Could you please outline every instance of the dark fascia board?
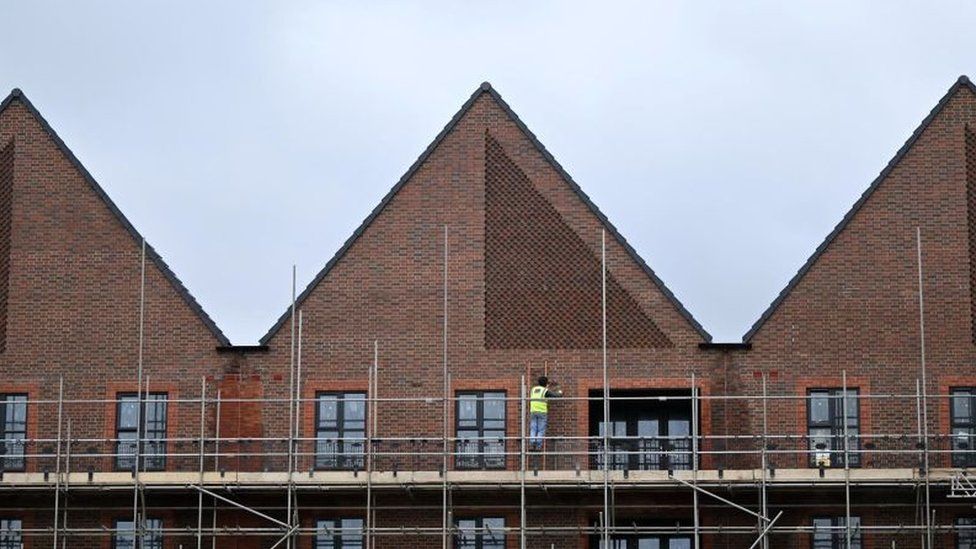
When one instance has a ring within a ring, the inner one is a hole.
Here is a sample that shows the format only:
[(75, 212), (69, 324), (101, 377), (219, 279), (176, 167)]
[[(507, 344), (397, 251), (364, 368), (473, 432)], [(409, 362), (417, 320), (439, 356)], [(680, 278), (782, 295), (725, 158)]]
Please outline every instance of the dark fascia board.
[(950, 100), (960, 89), (965, 88), (976, 94), (976, 87), (967, 76), (961, 75), (907, 140), (859, 198), (853, 206), (809, 258), (749, 330), (741, 339), (745, 342), (749, 342), (776, 310), (789, 294), (793, 290), (835, 239), (848, 225), (874, 192), (900, 162), (932, 122), (944, 108)]
[[(490, 83), (483, 82), (418, 158), (331, 259), (296, 299), (297, 308), (325, 277), (400, 190), (412, 177), (482, 95), (489, 94), (531, 142), (537, 150), (605, 226), (607, 230), (627, 252), (679, 312), (706, 342), (711, 341), (711, 336), (683, 305), (583, 191), (580, 187), (555, 159), (503, 99)], [(290, 317), (290, 306), (279, 318), (268, 332), (259, 340), (262, 345), (267, 344)]]
[(747, 342), (707, 342), (703, 343), (699, 343), (699, 349), (706, 351), (747, 351), (752, 349), (752, 344)]
[(264, 353), (269, 352), (269, 347), (266, 345), (221, 345), (216, 347), (216, 351), (221, 354), (241, 354)]
[[(20, 89), (14, 89), (0, 104), (0, 112), (4, 111), (12, 102), (19, 101), (35, 118), (59, 149), (89, 184), (92, 189), (140, 246), (145, 239), (135, 228), (50, 125)], [(199, 304), (151, 245), (146, 242), (146, 255), (156, 266), (186, 303), (196, 314), (222, 346), (231, 346), (230, 341)]]

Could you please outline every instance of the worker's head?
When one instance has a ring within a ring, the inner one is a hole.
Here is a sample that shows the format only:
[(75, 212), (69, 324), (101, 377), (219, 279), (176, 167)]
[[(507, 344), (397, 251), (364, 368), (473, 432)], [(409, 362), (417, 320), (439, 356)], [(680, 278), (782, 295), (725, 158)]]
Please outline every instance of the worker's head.
[(548, 378), (545, 376), (540, 376), (537, 381), (538, 385), (543, 387), (547, 387), (548, 385)]

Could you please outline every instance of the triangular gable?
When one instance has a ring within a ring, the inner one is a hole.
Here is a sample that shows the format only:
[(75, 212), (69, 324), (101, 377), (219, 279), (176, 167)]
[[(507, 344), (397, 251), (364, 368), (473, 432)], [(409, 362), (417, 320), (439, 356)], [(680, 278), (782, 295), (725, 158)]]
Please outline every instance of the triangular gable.
[(872, 195), (912, 148), (919, 138), (959, 90), (965, 88), (976, 94), (976, 86), (964, 74), (955, 82), (880, 173), (864, 192), (833, 230), (817, 248), (759, 318), (742, 338), (742, 342), (749, 342), (757, 333), (828, 248), (837, 237), (851, 222)]
[[(350, 249), (353, 245), (463, 118), (482, 95), (488, 94), (527, 138), (538, 152), (567, 184), (607, 230), (608, 236), (618, 243), (653, 282), (658, 289), (705, 342), (711, 341), (711, 337), (677, 299), (641, 257), (636, 252), (570, 176), (538, 140), (491, 85), (485, 81), (472, 95), (431, 143), (393, 187), (301, 293), (295, 303), (300, 306)], [(279, 318), (267, 333), (261, 338), (260, 343), (265, 346), (290, 318), (290, 307)]]
[[(15, 101), (23, 105), (51, 139), (58, 149), (89, 185), (96, 195), (104, 204), (140, 247), (144, 239), (119, 209), (101, 187), (21, 90), (15, 88), (0, 104), (0, 114)], [(229, 346), (230, 342), (227, 338), (154, 249), (147, 242), (146, 247), (146, 256), (160, 271), (192, 311), (197, 315), (221, 346)]]

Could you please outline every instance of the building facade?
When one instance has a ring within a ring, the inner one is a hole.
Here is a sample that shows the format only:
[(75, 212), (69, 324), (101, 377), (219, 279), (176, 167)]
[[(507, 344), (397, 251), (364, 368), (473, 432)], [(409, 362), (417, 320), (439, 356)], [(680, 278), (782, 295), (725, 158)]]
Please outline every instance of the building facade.
[[(976, 88), (963, 76), (950, 90), (740, 343), (715, 343), (490, 85), (481, 85), (396, 185), (256, 346), (232, 345), (21, 92), (13, 91), (0, 109), (0, 547), (158, 548), (515, 547), (713, 548), (976, 547), (976, 489), (967, 475), (976, 458)], [(544, 447), (529, 448), (530, 388), (541, 375), (558, 383), (562, 396), (551, 399)]]

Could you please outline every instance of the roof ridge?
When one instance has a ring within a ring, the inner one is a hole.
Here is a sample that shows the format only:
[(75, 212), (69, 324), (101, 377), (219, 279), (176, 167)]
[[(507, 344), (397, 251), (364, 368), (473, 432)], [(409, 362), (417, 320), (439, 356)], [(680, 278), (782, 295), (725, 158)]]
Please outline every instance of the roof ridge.
[(15, 87), (0, 104), (1, 113), (14, 101), (20, 101), (32, 116), (37, 120), (59, 150), (79, 172), (97, 195), (138, 244), (146, 241), (146, 255), (152, 261), (187, 304), (197, 315), (222, 346), (232, 345), (229, 340), (156, 251), (144, 238), (115, 204), (104, 190), (22, 91)]
[[(342, 257), (365, 230), (410, 179), (483, 94), (489, 94), (530, 141), (536, 149), (564, 180), (610, 233), (655, 284), (676, 309), (706, 342), (711, 342), (711, 336), (681, 303), (592, 201), (504, 100), (490, 82), (485, 81), (478, 87), (404, 174), (306, 287), (296, 299), (296, 307), (300, 305)], [(265, 346), (284, 324), (291, 314), (290, 305), (258, 342)]]
[(944, 108), (952, 97), (961, 89), (966, 88), (976, 95), (976, 87), (966, 75), (960, 75), (954, 83), (881, 171), (841, 220), (816, 249), (750, 328), (742, 337), (742, 342), (749, 342), (776, 310), (789, 294), (798, 284), (834, 240), (848, 225), (874, 192), (914, 145), (921, 135)]

